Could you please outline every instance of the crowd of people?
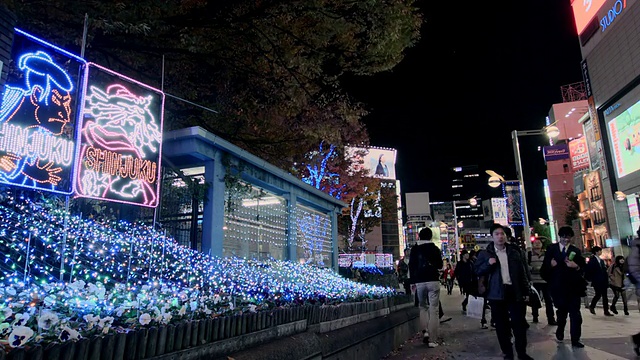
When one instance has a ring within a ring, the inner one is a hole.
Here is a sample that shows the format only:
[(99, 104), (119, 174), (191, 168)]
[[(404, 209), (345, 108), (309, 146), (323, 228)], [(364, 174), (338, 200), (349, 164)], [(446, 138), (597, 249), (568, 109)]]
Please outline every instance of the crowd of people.
[[(441, 302), (441, 286), (445, 287), (447, 295), (451, 295), (456, 281), (464, 298), (461, 306), (463, 314), (467, 312), (470, 296), (483, 301), (480, 325), (484, 329), (488, 328), (485, 314), (489, 309), (490, 325), (495, 328), (498, 343), (505, 359), (533, 359), (527, 352), (527, 331), (529, 325), (526, 319), (526, 313), (530, 307), (533, 323), (540, 322), (540, 311), (543, 306), (547, 324), (556, 327), (555, 336), (558, 342), (564, 342), (566, 325), (569, 321), (569, 338), (573, 348), (582, 348), (582, 315), (580, 310), (583, 298), (587, 296), (587, 287), (592, 286), (595, 293), (587, 309), (594, 315), (597, 303), (602, 301), (605, 316), (619, 315), (615, 304), (621, 299), (625, 317), (629, 315), (626, 289), (633, 287), (640, 302), (640, 227), (627, 258), (619, 254), (609, 266), (601, 257), (602, 249), (596, 245), (590, 249), (591, 257), (585, 258), (580, 249), (571, 243), (575, 235), (571, 226), (562, 226), (558, 232), (558, 242), (546, 246), (540, 241), (534, 241), (528, 252), (516, 243), (509, 228), (495, 223), (490, 229), (492, 241), (485, 249), (460, 252), (459, 261), (443, 258), (441, 250), (432, 240), (432, 232), (428, 227), (420, 230), (418, 242), (405, 252), (397, 267), (398, 278), (406, 293), (414, 296), (420, 309), (420, 322), (424, 343), (430, 348), (445, 344), (438, 329), (443, 317)], [(634, 351), (640, 357), (640, 332), (632, 336)], [(613, 299), (609, 305), (607, 293), (608, 288), (613, 291)], [(431, 305), (438, 303), (438, 308)]]

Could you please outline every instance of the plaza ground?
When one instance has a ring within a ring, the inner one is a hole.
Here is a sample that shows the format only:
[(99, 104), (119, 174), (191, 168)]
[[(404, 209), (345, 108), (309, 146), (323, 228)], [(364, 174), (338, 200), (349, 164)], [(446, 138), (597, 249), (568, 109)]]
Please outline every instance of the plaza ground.
[[(543, 308), (540, 312), (540, 323), (532, 324), (531, 308), (528, 308), (527, 319), (531, 325), (528, 331), (528, 354), (535, 359), (546, 360), (605, 360), (638, 359), (633, 351), (630, 336), (640, 330), (640, 314), (635, 296), (630, 302), (630, 315), (626, 316), (622, 313), (620, 300), (617, 307), (620, 314), (612, 317), (604, 317), (602, 308), (596, 308), (596, 315), (592, 315), (587, 308), (582, 308), (583, 323), (582, 330), (582, 341), (586, 347), (582, 349), (573, 349), (570, 345), (568, 323), (565, 333), (564, 343), (558, 343), (555, 339), (556, 326), (548, 326)], [(463, 299), (457, 286), (451, 295), (447, 295), (445, 289), (441, 290), (441, 300), (446, 317), (452, 317), (451, 321), (441, 324), (440, 329), (445, 344), (436, 348), (428, 348), (422, 342), (421, 334), (417, 333), (398, 349), (390, 354), (382, 355), (381, 359), (390, 360), (412, 359), (417, 360), (471, 359), (480, 360), (500, 360), (502, 356), (494, 329), (481, 329), (479, 320), (468, 317), (461, 313), (461, 303)]]

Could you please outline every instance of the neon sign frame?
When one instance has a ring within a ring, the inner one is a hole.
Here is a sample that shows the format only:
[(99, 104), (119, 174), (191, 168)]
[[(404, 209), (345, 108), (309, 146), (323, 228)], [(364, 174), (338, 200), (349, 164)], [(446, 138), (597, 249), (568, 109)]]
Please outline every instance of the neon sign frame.
[[(76, 159), (79, 151), (77, 137), (79, 125), (78, 114), (82, 114), (83, 94), (82, 87), (87, 75), (87, 63), (84, 59), (18, 28), (13, 29), (18, 38), (14, 39), (12, 55), (16, 67), (23, 77), (24, 84), (16, 86), (8, 79), (0, 106), (0, 146), (3, 150), (0, 154), (0, 183), (36, 190), (46, 191), (68, 196), (75, 192)], [(69, 60), (73, 61), (72, 65), (62, 66)]]
[[(83, 110), (83, 117), (79, 133), (80, 152), (77, 158), (77, 169), (75, 183), (77, 196), (154, 208), (159, 204), (162, 144), (162, 131), (164, 119), (164, 111), (165, 95), (162, 91), (97, 64), (91, 62), (87, 64), (88, 74), (85, 78)], [(106, 76), (110, 79), (106, 85), (100, 79)], [(97, 74), (94, 79), (92, 69)], [(95, 81), (90, 85), (90, 78)], [(149, 150), (153, 156), (147, 155)], [(146, 94), (138, 95), (142, 91)], [(154, 103), (156, 98), (160, 99)]]

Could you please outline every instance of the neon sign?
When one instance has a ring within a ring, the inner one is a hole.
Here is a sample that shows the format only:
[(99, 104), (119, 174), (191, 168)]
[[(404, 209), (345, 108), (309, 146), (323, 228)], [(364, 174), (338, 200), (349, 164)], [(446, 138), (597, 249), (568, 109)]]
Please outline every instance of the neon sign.
[(77, 108), (81, 103), (78, 99), (78, 84), (83, 82), (87, 64), (83, 59), (64, 50), (15, 28), (15, 36), (12, 51), (13, 60), (0, 105), (0, 183), (70, 195), (74, 192), (73, 185), (75, 158), (78, 150), (75, 134)]
[(76, 190), (79, 196), (151, 207), (158, 205), (164, 94), (160, 91), (90, 62), (84, 105), (80, 155), (78, 159), (78, 175), (76, 179)]
[(617, 0), (614, 4), (612, 8), (608, 10), (607, 15), (603, 17), (600, 21), (600, 25), (602, 29), (602, 33), (607, 28), (626, 7), (626, 0)]

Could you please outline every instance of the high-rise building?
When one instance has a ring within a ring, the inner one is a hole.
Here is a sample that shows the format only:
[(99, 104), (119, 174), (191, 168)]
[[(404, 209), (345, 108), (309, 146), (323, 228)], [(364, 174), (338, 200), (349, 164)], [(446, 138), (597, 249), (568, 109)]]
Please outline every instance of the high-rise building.
[(483, 187), (486, 185), (484, 177), (481, 177), (478, 165), (467, 165), (452, 168), (453, 173), (451, 186), (452, 194), (452, 200), (457, 201), (456, 209), (458, 221), (463, 221), (463, 226), (478, 228), (483, 226), (484, 215), (482, 209), (482, 199), (481, 195), (483, 191)]

